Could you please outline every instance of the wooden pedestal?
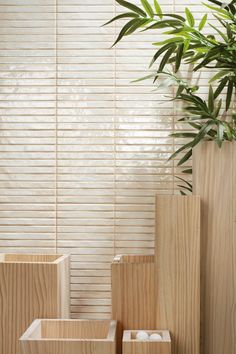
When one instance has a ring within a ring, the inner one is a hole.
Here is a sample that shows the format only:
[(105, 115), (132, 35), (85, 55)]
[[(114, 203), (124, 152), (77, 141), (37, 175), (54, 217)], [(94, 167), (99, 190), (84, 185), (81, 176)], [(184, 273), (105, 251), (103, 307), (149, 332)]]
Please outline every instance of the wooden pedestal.
[(33, 323), (20, 339), (22, 354), (116, 354), (116, 322), (107, 320), (100, 321), (72, 320), (35, 320)]
[(155, 264), (156, 290), (156, 301), (157, 305), (156, 320), (156, 327), (170, 330), (172, 341), (172, 354), (200, 354), (200, 198), (196, 196), (157, 196), (156, 201), (156, 241)]
[(195, 148), (193, 156), (193, 181), (194, 193), (200, 195), (202, 201), (201, 230), (201, 323), (201, 344), (202, 342), (201, 354), (231, 354), (236, 353), (236, 224), (236, 142), (225, 142), (220, 150), (215, 142), (204, 142)]
[(156, 304), (155, 293), (154, 258), (154, 256), (137, 256), (116, 256), (112, 264), (112, 318), (118, 321), (118, 325), (117, 340), (118, 344), (117, 349), (118, 354), (121, 353), (123, 329), (155, 329), (155, 308)]
[(52, 318), (69, 317), (69, 283), (69, 255), (35, 255), (13, 254), (0, 254), (0, 354), (20, 354), (19, 338), (34, 319), (39, 317), (44, 318), (50, 317)]

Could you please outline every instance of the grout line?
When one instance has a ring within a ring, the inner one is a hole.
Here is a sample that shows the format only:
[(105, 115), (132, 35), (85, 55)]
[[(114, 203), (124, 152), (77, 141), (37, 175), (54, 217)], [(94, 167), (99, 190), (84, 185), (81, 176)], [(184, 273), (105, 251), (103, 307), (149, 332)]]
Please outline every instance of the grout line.
[(56, 75), (55, 84), (56, 88), (55, 107), (55, 238), (55, 248), (56, 254), (58, 251), (58, 205), (57, 207), (58, 201), (58, 0), (55, 0), (55, 65)]
[[(175, 159), (172, 159), (173, 179), (172, 177), (172, 187), (173, 191), (172, 194), (175, 194), (176, 190), (175, 192)], [(172, 127), (172, 132), (176, 131), (175, 130), (175, 120), (176, 114), (175, 107), (176, 109), (175, 102), (173, 99), (173, 110)], [(172, 143), (172, 147), (174, 153), (175, 147), (175, 139), (173, 136)], [(175, 4), (175, 0), (173, 0), (173, 13), (177, 12), (176, 11)], [(173, 87), (173, 97), (174, 99), (175, 91), (175, 87)]]
[[(116, 54), (117, 56), (116, 45), (114, 49), (114, 106), (115, 110), (114, 115), (114, 258), (116, 254), (116, 231), (117, 233), (116, 226), (116, 201), (117, 197), (116, 190), (116, 170), (117, 166), (116, 155), (116, 124), (117, 120), (116, 118), (117, 112), (117, 108), (116, 93), (117, 95), (116, 88), (117, 81), (116, 78), (117, 67), (117, 63)], [(116, 32), (117, 26), (116, 27), (116, 22), (115, 20), (114, 29), (114, 40), (116, 37)], [(114, 0), (114, 15), (115, 17), (117, 12), (116, 9), (116, 1)]]

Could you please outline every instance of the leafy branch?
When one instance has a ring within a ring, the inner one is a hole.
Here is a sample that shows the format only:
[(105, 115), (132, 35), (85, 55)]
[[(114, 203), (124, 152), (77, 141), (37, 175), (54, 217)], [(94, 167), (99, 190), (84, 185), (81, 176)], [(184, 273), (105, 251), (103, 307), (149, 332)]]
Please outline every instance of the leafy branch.
[[(216, 0), (209, 0), (204, 4), (212, 13), (217, 22), (216, 26), (209, 21), (206, 13), (198, 22), (189, 8), (185, 9), (184, 15), (163, 12), (161, 7), (157, 0), (140, 0), (140, 7), (124, 0), (115, 1), (129, 11), (112, 18), (107, 24), (117, 20), (128, 18), (128, 22), (123, 26), (114, 44), (115, 45), (125, 37), (131, 35), (135, 32), (142, 31), (156, 30), (158, 34), (166, 36), (165, 40), (153, 42), (153, 46), (157, 49), (150, 63), (150, 68), (156, 67), (155, 72), (142, 79), (151, 78), (155, 84), (168, 81), (168, 86), (175, 87), (176, 93), (172, 99), (183, 102), (183, 116), (178, 120), (188, 128), (185, 130), (172, 133), (172, 137), (188, 140), (169, 157), (173, 159), (181, 154), (178, 166), (183, 165), (192, 155), (193, 148), (203, 140), (214, 140), (221, 148), (223, 141), (236, 140), (236, 114), (232, 112), (232, 108), (236, 86), (236, 0), (226, 3)], [(192, 86), (177, 76), (181, 66), (191, 64), (194, 72), (201, 71), (207, 68), (212, 73), (209, 83), (208, 99), (202, 98), (198, 91), (198, 86)], [(205, 34), (204, 30), (206, 25), (210, 26), (214, 34)], [(224, 92), (227, 96), (224, 103), (220, 97)], [(190, 191), (190, 185), (185, 183), (185, 191)], [(169, 73), (167, 66), (173, 69)]]

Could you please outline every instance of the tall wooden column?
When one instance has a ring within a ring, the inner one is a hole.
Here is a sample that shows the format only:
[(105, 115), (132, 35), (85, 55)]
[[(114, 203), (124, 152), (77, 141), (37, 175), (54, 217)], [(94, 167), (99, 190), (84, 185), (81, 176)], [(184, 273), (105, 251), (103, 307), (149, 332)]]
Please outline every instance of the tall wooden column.
[(202, 275), (201, 292), (201, 337), (202, 347), (201, 354), (231, 354), (236, 353), (236, 230), (235, 226), (236, 216), (236, 143), (225, 142), (220, 150), (215, 142), (204, 142), (195, 149), (193, 159), (193, 177), (194, 193), (201, 195), (202, 205), (202, 215), (201, 222), (202, 226), (201, 257), (201, 271)]
[(172, 340), (172, 354), (200, 354), (200, 198), (196, 196), (157, 196), (156, 201), (156, 250), (155, 254), (156, 300), (157, 307), (156, 316), (156, 324), (157, 328), (167, 329), (171, 332)]

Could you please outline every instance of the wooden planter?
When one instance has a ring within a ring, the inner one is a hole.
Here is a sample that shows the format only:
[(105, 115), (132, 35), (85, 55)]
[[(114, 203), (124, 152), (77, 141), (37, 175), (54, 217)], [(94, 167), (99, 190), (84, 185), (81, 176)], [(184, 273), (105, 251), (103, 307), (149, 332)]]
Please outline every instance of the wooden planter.
[(170, 335), (168, 331), (148, 331), (146, 332), (150, 335), (152, 333), (157, 333), (161, 335), (162, 339), (163, 340), (157, 341), (140, 341), (136, 339), (136, 337), (137, 331), (130, 330), (132, 331), (124, 331), (123, 340), (123, 354), (171, 354), (171, 340)]
[(172, 354), (200, 354), (200, 198), (197, 196), (157, 196), (156, 201), (156, 249), (155, 256), (156, 298), (157, 299), (156, 324), (156, 328), (169, 328), (172, 339)]
[(123, 330), (132, 328), (137, 329), (143, 328), (150, 329), (155, 329), (155, 308), (156, 302), (155, 295), (154, 256), (136, 255), (128, 256), (116, 256), (112, 264), (112, 318), (118, 321), (117, 342), (117, 350), (118, 354), (121, 353), (122, 343), (122, 336)]
[(29, 328), (20, 339), (22, 354), (115, 354), (116, 350), (116, 322), (107, 320), (100, 321), (75, 320), (35, 320)]
[(20, 348), (18, 339), (24, 332), (34, 319), (39, 317), (44, 318), (50, 317), (51, 318), (69, 317), (69, 255), (43, 255), (11, 254), (0, 254), (0, 354), (20, 354)]
[(201, 196), (202, 203), (201, 258), (201, 277), (202, 281), (201, 286), (201, 341), (202, 345), (201, 354), (231, 354), (236, 353), (236, 251), (236, 146), (236, 142), (224, 142), (220, 150), (215, 142), (205, 142), (194, 148), (193, 159), (193, 181), (194, 193)]

